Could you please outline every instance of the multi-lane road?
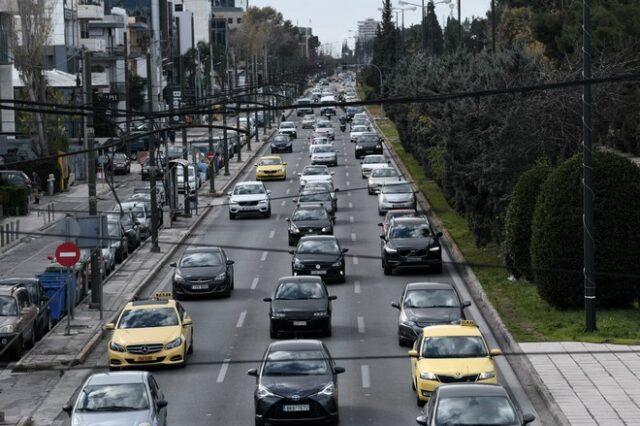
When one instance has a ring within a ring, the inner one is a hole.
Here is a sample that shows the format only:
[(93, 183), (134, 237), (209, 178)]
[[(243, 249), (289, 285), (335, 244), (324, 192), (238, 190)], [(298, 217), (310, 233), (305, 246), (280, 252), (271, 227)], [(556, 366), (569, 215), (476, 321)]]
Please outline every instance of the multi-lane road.
[[(292, 154), (281, 154), (287, 163), (288, 181), (266, 183), (273, 196), (271, 219), (247, 217), (229, 221), (224, 197), (193, 233), (189, 244), (223, 245), (235, 263), (235, 289), (231, 298), (192, 300), (182, 302), (193, 318), (195, 331), (194, 352), (186, 368), (153, 370), (168, 402), (168, 421), (175, 425), (253, 425), (253, 394), (255, 379), (247, 375), (246, 370), (256, 367), (269, 342), (268, 304), (261, 300), (271, 295), (278, 278), (291, 274), (291, 257), (287, 243), (287, 218), (294, 208), (292, 200), (298, 193), (297, 175), (309, 161), (307, 138), (312, 130), (303, 130), (299, 127)], [(399, 299), (405, 283), (419, 281), (454, 282), (463, 299), (472, 300), (462, 280), (451, 266), (445, 265), (442, 275), (427, 272), (383, 275), (379, 258), (380, 246), (376, 197), (367, 194), (366, 182), (360, 175), (360, 161), (354, 158), (354, 145), (348, 141), (348, 132), (341, 133), (335, 117), (336, 147), (339, 151), (339, 167), (333, 167), (335, 187), (340, 189), (335, 234), (349, 250), (346, 269), (347, 283), (329, 285), (329, 291), (338, 297), (333, 306), (333, 335), (325, 340), (332, 354), (347, 371), (339, 377), (339, 396), (341, 425), (412, 425), (420, 411), (411, 384), (409, 361), (406, 349), (397, 345), (397, 311), (390, 307), (390, 302)], [(500, 382), (508, 387), (523, 410), (537, 415), (506, 360), (499, 358)], [(171, 291), (172, 268), (164, 266), (153, 285), (148, 287), (148, 295), (160, 290)], [(472, 306), (467, 313), (478, 322), (490, 346), (498, 346), (476, 306)], [(92, 358), (106, 366), (105, 348), (102, 344)], [(253, 170), (249, 170), (240, 180), (254, 180)], [(180, 248), (172, 261), (176, 260), (185, 248)]]

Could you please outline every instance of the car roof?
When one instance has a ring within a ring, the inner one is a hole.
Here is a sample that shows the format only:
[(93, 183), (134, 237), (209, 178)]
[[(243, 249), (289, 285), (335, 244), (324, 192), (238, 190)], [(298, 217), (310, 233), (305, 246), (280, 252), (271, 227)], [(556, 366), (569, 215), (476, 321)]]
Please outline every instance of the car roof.
[(219, 247), (190, 247), (185, 250), (185, 254), (188, 253), (217, 253), (221, 252), (221, 248)]
[(162, 306), (169, 307), (175, 307), (176, 303), (174, 299), (162, 299), (158, 300), (154, 299), (144, 299), (140, 300), (137, 300), (129, 302), (124, 309), (145, 309), (145, 308)]
[(448, 324), (443, 325), (434, 325), (423, 328), (423, 335), (435, 337), (436, 336), (442, 337), (443, 336), (482, 336), (482, 335), (478, 327), (474, 325)]
[(263, 186), (264, 185), (261, 181), (257, 181), (256, 180), (252, 181), (244, 181), (236, 183), (236, 186), (249, 185), (259, 185)]
[(308, 235), (300, 238), (300, 241), (319, 240), (332, 240), (337, 242), (338, 241), (336, 237), (332, 235)]
[(504, 396), (508, 397), (508, 394), (504, 388), (498, 384), (494, 384), (475, 383), (471, 384), (448, 384), (445, 386), (441, 386), (438, 391), (440, 397), (453, 397), (476, 396)]
[(317, 276), (286, 276), (278, 279), (278, 283), (285, 281), (290, 282), (317, 282), (322, 283), (323, 281), (321, 277)]
[(97, 373), (90, 376), (86, 383), (88, 385), (105, 385), (112, 384), (135, 383), (143, 383), (149, 374), (147, 371), (125, 371), (123, 372)]
[(274, 342), (269, 345), (269, 352), (280, 350), (300, 350), (319, 349), (323, 349), (322, 342), (318, 340), (308, 339), (301, 340), (295, 339), (297, 340), (285, 340)]
[(447, 283), (429, 282), (415, 282), (411, 283), (408, 283), (405, 288), (408, 290), (431, 289), (451, 289), (455, 290), (452, 284)]
[(393, 223), (394, 225), (399, 224), (409, 224), (407, 225), (416, 224), (428, 224), (428, 221), (426, 217), (422, 216), (415, 217), (407, 216), (403, 216), (395, 218), (394, 217)]

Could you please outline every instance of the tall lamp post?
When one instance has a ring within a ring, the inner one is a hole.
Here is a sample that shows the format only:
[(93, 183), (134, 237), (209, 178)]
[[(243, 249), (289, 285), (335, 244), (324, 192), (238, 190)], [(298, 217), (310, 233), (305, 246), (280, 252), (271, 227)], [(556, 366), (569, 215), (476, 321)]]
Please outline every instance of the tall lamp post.
[[(421, 7), (422, 13), (422, 22), (421, 26), (422, 34), (422, 44), (423, 50), (426, 50), (427, 39), (426, 34), (426, 8), (429, 5), (425, 5), (425, 1), (422, 0), (422, 4), (413, 3), (402, 0), (398, 0), (398, 4), (402, 6), (410, 6)], [(452, 0), (443, 0), (434, 2), (432, 0), (428, 1), (434, 5), (441, 4), (451, 4)]]

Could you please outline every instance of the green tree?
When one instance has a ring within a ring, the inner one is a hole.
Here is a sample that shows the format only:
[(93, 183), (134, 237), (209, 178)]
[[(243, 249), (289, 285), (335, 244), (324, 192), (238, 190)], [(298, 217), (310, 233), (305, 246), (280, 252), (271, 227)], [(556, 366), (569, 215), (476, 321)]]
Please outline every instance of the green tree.
[(427, 11), (425, 19), (425, 34), (424, 34), (426, 46), (426, 52), (431, 55), (441, 55), (443, 52), (443, 48), (444, 42), (442, 29), (435, 13), (435, 7), (434, 3), (430, 1), (427, 7)]

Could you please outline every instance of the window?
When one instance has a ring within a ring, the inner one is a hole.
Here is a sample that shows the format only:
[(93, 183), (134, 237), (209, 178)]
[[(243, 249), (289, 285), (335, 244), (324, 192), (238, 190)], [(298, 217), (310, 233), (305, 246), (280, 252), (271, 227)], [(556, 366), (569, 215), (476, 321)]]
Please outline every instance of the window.
[(241, 24), (242, 20), (242, 18), (237, 18), (237, 23), (238, 25)]
[(21, 310), (30, 306), (31, 306), (31, 303), (29, 299), (28, 293), (24, 290), (20, 290), (16, 292), (16, 296), (18, 301), (19, 309)]
[(228, 18), (227, 20), (228, 24), (233, 24), (233, 18)]

